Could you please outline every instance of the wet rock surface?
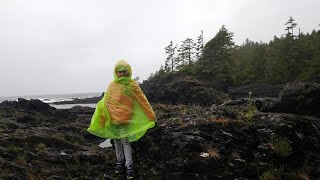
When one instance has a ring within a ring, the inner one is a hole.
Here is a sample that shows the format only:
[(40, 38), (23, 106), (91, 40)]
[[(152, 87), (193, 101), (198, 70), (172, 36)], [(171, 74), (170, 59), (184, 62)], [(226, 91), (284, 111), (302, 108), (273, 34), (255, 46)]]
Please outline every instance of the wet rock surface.
[(290, 83), (283, 87), (283, 90), (280, 92), (279, 97), (280, 101), (274, 108), (275, 111), (282, 112), (298, 114), (313, 115), (320, 117), (320, 84), (316, 83), (307, 83), (298, 82), (294, 83)]
[(308, 116), (313, 116), (320, 117), (320, 84), (316, 83), (311, 83), (295, 82), (293, 83), (289, 83), (284, 86), (277, 97), (259, 97), (255, 95), (257, 94), (252, 93), (251, 98), (246, 97), (244, 98), (240, 98), (226, 101), (220, 105), (227, 106), (232, 106), (236, 105), (241, 106), (245, 106), (249, 103), (254, 103), (256, 107), (259, 111), (266, 112), (270, 112), (287, 113), (303, 115)]
[(168, 83), (169, 82), (149, 83), (145, 83), (141, 85), (141, 87), (148, 98), (150, 102), (162, 103), (171, 104), (186, 104), (203, 105), (207, 106), (215, 104), (220, 104), (227, 100), (231, 99), (228, 95), (222, 92), (210, 87), (206, 86), (206, 84), (195, 79), (189, 78), (181, 79)]
[[(153, 104), (158, 120), (156, 127), (152, 129), (139, 141), (132, 143), (137, 179), (255, 179), (271, 177), (278, 179), (291, 179), (299, 177), (307, 177), (311, 179), (319, 179), (320, 159), (320, 118), (284, 113), (251, 111), (249, 103), (240, 101), (236, 103), (227, 103), (223, 105), (207, 107), (199, 106)], [(76, 106), (70, 109), (56, 109), (36, 100), (25, 100), (21, 99), (17, 102), (0, 102), (0, 179), (125, 179), (124, 175), (117, 176), (113, 172), (115, 161), (115, 153), (113, 148), (101, 148), (98, 145), (105, 140), (90, 135), (86, 130), (89, 125), (94, 108)]]
[(231, 88), (228, 89), (228, 93), (234, 98), (243, 98), (248, 97), (248, 93), (250, 92), (256, 97), (278, 97), (278, 96), (284, 85), (282, 84), (273, 85), (267, 84), (252, 84), (248, 85), (244, 85), (239, 87)]

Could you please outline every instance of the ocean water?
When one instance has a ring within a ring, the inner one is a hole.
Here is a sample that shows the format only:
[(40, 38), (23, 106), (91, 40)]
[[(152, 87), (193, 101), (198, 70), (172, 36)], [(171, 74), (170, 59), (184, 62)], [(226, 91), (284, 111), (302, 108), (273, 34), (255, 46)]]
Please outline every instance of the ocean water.
[(54, 107), (63, 109), (70, 108), (77, 105), (82, 106), (95, 107), (96, 104), (72, 104), (54, 105), (50, 103), (65, 101), (70, 101), (76, 99), (76, 98), (81, 99), (101, 96), (102, 93), (77, 93), (75, 94), (60, 94), (48, 95), (44, 95), (24, 96), (20, 96), (4, 97), (0, 97), (0, 102), (8, 100), (9, 101), (17, 101), (19, 97), (20, 98), (23, 98), (28, 100), (33, 99), (38, 99), (45, 103), (47, 103)]
[(91, 103), (87, 104), (58, 104), (60, 105), (51, 104), (49, 105), (58, 109), (67, 109), (71, 108), (75, 106), (79, 106), (88, 107), (95, 108), (96, 106), (96, 104)]

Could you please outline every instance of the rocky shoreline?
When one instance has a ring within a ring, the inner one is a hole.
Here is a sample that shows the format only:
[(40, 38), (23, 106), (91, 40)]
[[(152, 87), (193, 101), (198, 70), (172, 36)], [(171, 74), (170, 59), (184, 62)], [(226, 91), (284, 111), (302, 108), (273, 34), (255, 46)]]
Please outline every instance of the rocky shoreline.
[[(320, 179), (320, 147), (319, 84), (302, 84), (287, 85), (281, 92), (279, 98), (244, 98), (234, 100), (230, 99), (221, 104), (209, 106), (185, 105), (153, 104), (158, 120), (156, 127), (150, 130), (141, 140), (133, 143), (134, 159), (136, 167), (137, 179), (257, 179)], [(113, 172), (115, 160), (115, 153), (113, 148), (101, 148), (98, 145), (105, 140), (91, 135), (87, 131), (94, 108), (76, 106), (70, 109), (56, 109), (38, 100), (29, 100), (20, 99), (16, 101), (7, 101), (0, 103), (0, 179), (123, 179), (125, 176), (116, 176)]]

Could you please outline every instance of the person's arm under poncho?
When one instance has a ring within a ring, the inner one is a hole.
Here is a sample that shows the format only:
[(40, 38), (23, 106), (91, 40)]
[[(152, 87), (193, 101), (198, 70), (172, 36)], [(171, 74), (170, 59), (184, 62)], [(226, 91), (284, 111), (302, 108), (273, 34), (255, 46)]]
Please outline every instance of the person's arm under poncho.
[(131, 88), (132, 86), (132, 92), (133, 90), (135, 100), (136, 100), (143, 109), (150, 121), (156, 121), (156, 117), (151, 105), (150, 104), (143, 92), (139, 86), (136, 82), (133, 82)]

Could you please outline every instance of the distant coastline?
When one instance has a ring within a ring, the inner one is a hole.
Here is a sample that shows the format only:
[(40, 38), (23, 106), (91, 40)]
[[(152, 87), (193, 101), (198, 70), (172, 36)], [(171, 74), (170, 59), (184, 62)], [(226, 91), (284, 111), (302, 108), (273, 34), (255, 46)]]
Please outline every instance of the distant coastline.
[(0, 97), (0, 102), (7, 101), (17, 101), (19, 97), (27, 100), (34, 99), (38, 99), (45, 103), (50, 104), (54, 104), (58, 103), (63, 104), (72, 104), (69, 102), (73, 102), (74, 100), (78, 101), (77, 100), (83, 101), (80, 103), (71, 103), (74, 104), (89, 104), (96, 103), (91, 99), (98, 99), (101, 95), (101, 93), (76, 93), (72, 94), (60, 94), (42, 95), (22, 96), (16, 96), (4, 97)]

